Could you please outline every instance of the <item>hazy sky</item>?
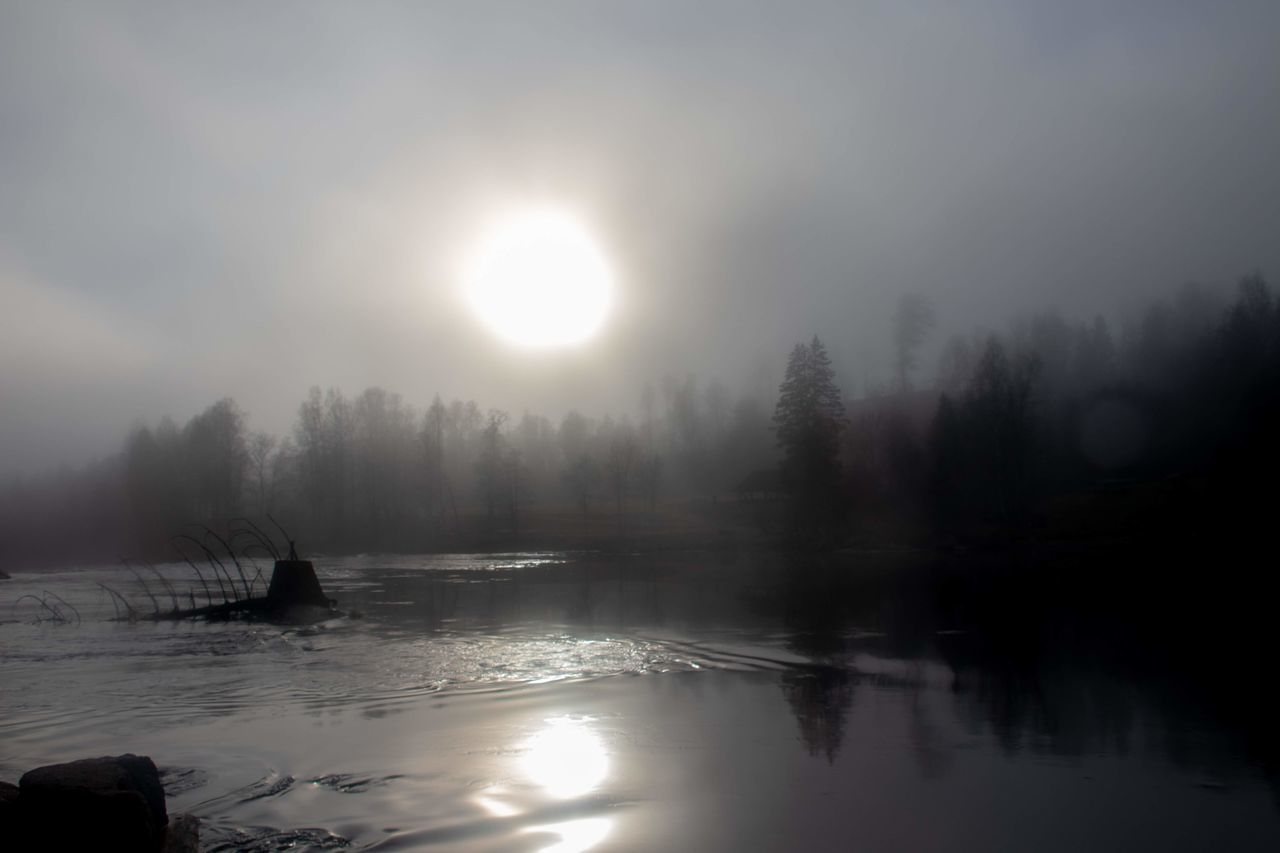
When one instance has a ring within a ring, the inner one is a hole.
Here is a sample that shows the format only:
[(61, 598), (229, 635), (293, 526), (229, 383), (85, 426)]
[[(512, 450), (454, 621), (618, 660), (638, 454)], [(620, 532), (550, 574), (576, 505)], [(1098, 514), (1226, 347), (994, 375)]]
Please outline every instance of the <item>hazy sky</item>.
[[(83, 460), (115, 448), (134, 419), (187, 418), (221, 396), (235, 396), (257, 426), (286, 430), (309, 384), (339, 385), (351, 395), (377, 383), (422, 404), (434, 391), (516, 411), (633, 407), (644, 379), (671, 372), (769, 387), (793, 342), (816, 332), (827, 341), (850, 390), (866, 358), (885, 370), (891, 303), (904, 288), (927, 293), (946, 328), (999, 325), (1016, 312), (1054, 306), (1069, 314), (1116, 313), (1189, 279), (1219, 284), (1255, 267), (1280, 277), (1280, 2), (1170, 2), (664, 3), (17, 3), (0, 0), (0, 474)], [(496, 342), (462, 310), (456, 273), (464, 251), (498, 209), (532, 200), (572, 206), (602, 241), (620, 277), (616, 311), (600, 338), (579, 350), (531, 355)]]

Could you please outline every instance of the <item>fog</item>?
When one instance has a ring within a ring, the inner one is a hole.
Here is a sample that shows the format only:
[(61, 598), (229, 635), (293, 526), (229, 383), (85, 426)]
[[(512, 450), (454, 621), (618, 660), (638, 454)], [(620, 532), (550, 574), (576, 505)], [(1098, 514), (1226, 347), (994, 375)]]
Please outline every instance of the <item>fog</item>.
[[(436, 392), (518, 412), (634, 410), (644, 381), (691, 372), (747, 391), (776, 388), (789, 347), (817, 332), (827, 344), (847, 392), (890, 375), (888, 323), (896, 297), (908, 289), (929, 297), (944, 331), (1003, 327), (1015, 314), (1057, 307), (1071, 317), (1120, 316), (1188, 280), (1224, 286), (1249, 269), (1280, 269), (1274, 224), (1280, 220), (1280, 110), (1273, 2), (1037, 4), (732, 4), (274, 4), (267, 7), (9, 3), (0, 14), (0, 294), (0, 471), (29, 473), (114, 452), (135, 420), (186, 419), (220, 397), (234, 396), (256, 427), (285, 432), (309, 386), (387, 387), (424, 406)], [(577, 350), (532, 354), (496, 342), (462, 309), (457, 274), (460, 255), (498, 206), (546, 200), (572, 207), (597, 235), (618, 273), (616, 306), (602, 334)]]
[(1280, 3), (1260, 2), (746, 2), (46, 2), (0, 2), (0, 702), (0, 836), (7, 849), (874, 850), (1280, 850), (1280, 708), (1269, 689), (1280, 578), (1269, 563), (1280, 460)]

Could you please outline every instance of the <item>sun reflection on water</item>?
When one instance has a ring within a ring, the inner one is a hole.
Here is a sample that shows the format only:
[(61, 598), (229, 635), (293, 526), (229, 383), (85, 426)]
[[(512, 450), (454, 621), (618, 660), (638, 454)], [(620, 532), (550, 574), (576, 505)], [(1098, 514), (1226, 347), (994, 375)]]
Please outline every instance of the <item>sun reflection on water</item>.
[[(545, 720), (544, 726), (521, 744), (519, 765), (524, 777), (534, 785), (522, 788), (534, 796), (530, 802), (519, 786), (513, 788), (503, 784), (489, 786), (474, 798), (475, 803), (494, 818), (530, 823), (517, 831), (522, 835), (552, 836), (552, 842), (535, 848), (541, 853), (583, 853), (601, 843), (612, 832), (612, 818), (579, 816), (599, 805), (590, 801), (572, 804), (567, 802), (585, 796), (599, 787), (609, 773), (609, 757), (603, 741), (591, 728), (589, 720), (581, 717), (561, 716)], [(541, 817), (564, 814), (565, 807), (576, 813), (571, 819), (546, 823), (531, 823)], [(551, 806), (544, 801), (548, 798), (561, 802)]]
[(611, 828), (611, 821), (606, 818), (588, 818), (541, 826), (528, 827), (524, 832), (533, 833), (550, 833), (560, 836), (560, 840), (548, 846), (540, 848), (538, 853), (581, 853), (601, 843), (607, 836)]
[(608, 757), (600, 738), (581, 720), (567, 717), (549, 719), (545, 728), (535, 734), (527, 743), (522, 765), (526, 775), (552, 797), (564, 799), (581, 796), (595, 789), (604, 779), (608, 771)]

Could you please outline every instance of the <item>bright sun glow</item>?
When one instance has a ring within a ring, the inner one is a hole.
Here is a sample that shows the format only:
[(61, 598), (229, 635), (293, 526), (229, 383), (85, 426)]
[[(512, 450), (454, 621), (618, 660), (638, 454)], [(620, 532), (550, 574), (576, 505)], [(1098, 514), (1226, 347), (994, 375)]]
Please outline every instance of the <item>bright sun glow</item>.
[(580, 796), (591, 791), (603, 781), (608, 769), (608, 758), (601, 740), (582, 722), (569, 718), (556, 718), (548, 721), (547, 727), (539, 732), (528, 742), (523, 764), (526, 774), (547, 793), (556, 798), (565, 799)]
[(597, 243), (579, 221), (560, 210), (545, 208), (526, 211), (500, 222), (482, 239), (465, 272), (465, 288), (472, 308), (486, 325), (509, 342), (532, 347), (571, 346), (591, 338), (601, 327), (609, 309), (613, 282), (611, 270)]

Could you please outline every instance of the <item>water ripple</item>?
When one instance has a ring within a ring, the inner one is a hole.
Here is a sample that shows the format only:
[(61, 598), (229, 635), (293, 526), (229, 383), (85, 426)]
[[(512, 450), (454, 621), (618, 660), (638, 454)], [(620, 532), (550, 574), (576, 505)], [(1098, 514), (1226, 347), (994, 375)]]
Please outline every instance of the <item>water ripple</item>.
[(278, 851), (319, 851), (348, 849), (351, 844), (350, 840), (320, 828), (304, 828), (281, 830), (269, 827), (241, 827), (205, 823), (202, 827), (202, 850), (206, 853), (274, 853)]

